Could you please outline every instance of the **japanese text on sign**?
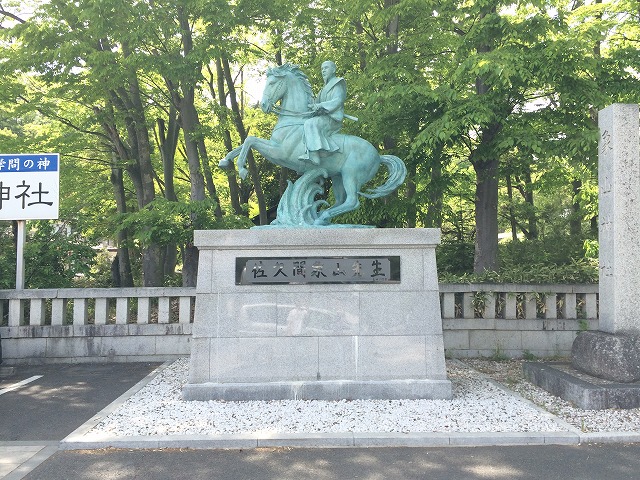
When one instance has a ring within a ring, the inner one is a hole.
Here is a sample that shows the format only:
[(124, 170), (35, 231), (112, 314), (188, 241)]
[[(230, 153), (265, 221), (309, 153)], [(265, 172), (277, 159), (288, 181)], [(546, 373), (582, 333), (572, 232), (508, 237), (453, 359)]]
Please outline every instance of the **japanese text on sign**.
[(399, 257), (329, 257), (317, 258), (236, 258), (236, 284), (248, 285), (253, 284), (298, 284), (321, 283), (372, 283), (376, 282), (395, 283), (400, 281)]
[(58, 219), (59, 207), (59, 154), (0, 154), (0, 220)]

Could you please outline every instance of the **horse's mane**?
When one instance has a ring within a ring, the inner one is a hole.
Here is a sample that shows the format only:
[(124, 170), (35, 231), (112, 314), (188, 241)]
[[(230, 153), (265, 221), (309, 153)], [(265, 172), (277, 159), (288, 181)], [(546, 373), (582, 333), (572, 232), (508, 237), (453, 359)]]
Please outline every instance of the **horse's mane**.
[(291, 75), (300, 80), (302, 83), (303, 88), (308, 98), (313, 98), (313, 93), (311, 85), (305, 73), (296, 64), (285, 63), (283, 65), (267, 69), (267, 76), (272, 75), (278, 77), (289, 75)]

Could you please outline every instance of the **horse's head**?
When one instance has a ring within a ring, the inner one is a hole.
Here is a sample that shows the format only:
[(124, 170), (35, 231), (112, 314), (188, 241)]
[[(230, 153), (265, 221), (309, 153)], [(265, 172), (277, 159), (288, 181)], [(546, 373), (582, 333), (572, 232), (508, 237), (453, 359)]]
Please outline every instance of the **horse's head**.
[(267, 71), (267, 81), (263, 93), (261, 104), (261, 109), (266, 113), (271, 112), (275, 104), (280, 100), (284, 105), (284, 100), (289, 93), (295, 105), (289, 105), (285, 108), (295, 111), (306, 111), (308, 103), (312, 100), (312, 94), (310, 84), (305, 74), (300, 70), (298, 66), (287, 63), (284, 65), (272, 68)]
[(276, 103), (282, 99), (286, 92), (286, 73), (281, 70), (281, 66), (276, 68), (272, 68), (267, 71), (267, 81), (263, 93), (260, 105), (262, 110), (266, 113), (270, 113)]

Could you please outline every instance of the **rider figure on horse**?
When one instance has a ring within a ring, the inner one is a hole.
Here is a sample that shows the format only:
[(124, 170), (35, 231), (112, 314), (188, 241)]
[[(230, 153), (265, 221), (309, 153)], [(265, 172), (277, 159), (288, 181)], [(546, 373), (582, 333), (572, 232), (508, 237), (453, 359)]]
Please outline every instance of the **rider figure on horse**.
[(344, 116), (344, 105), (346, 98), (346, 81), (342, 78), (336, 77), (336, 64), (332, 61), (324, 61), (321, 67), (322, 76), (325, 84), (313, 103), (308, 105), (313, 113), (312, 117), (306, 120), (304, 124), (304, 140), (306, 147), (306, 152), (300, 159), (309, 161), (318, 166), (322, 155), (338, 151), (339, 147), (331, 137), (340, 131)]

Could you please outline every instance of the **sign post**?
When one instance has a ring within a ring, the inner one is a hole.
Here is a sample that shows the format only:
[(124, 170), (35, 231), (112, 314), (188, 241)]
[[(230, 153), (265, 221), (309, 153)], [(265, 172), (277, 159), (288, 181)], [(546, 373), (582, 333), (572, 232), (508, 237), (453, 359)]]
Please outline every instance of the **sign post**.
[(16, 270), (16, 290), (20, 290), (24, 289), (24, 279), (25, 275), (24, 258), (24, 245), (26, 241), (26, 220), (18, 220), (17, 222), (18, 226), (17, 231), (17, 239)]
[(39, 219), (57, 219), (59, 215), (59, 153), (46, 153), (44, 154), (0, 154), (0, 220), (14, 220), (18, 222), (17, 243), (16, 278), (16, 289), (24, 289), (24, 246), (26, 239), (26, 220)]

